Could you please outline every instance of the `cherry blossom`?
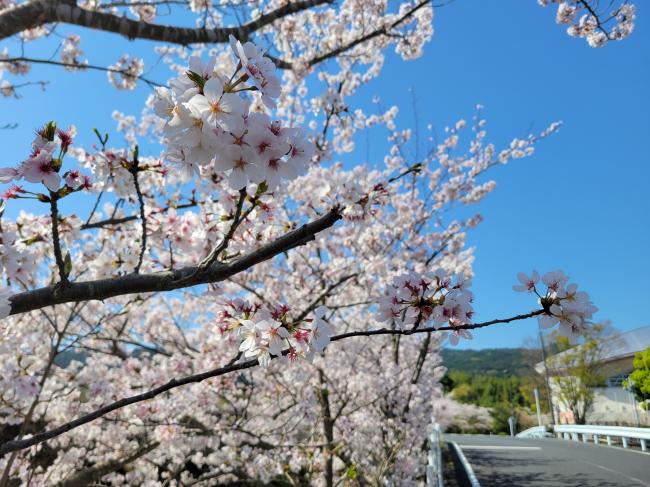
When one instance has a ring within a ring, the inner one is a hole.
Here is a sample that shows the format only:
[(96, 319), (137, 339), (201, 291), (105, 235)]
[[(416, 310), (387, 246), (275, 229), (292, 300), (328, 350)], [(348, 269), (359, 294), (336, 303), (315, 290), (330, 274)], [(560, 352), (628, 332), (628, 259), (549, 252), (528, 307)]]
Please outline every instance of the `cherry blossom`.
[[(452, 278), (441, 268), (432, 273), (421, 274), (413, 272), (394, 277), (392, 286), (388, 290), (388, 295), (379, 301), (379, 307), (378, 320), (392, 322), (401, 329), (424, 327), (430, 321), (436, 329), (446, 323), (453, 328), (469, 324), (474, 313), (472, 307), (473, 296), (469, 289), (469, 282), (462, 276)], [(452, 334), (451, 344), (458, 344), (458, 337), (471, 338), (471, 334), (465, 332)]]
[(605, 10), (600, 9), (597, 2), (592, 3), (578, 0), (538, 0), (539, 5), (546, 6), (550, 3), (558, 4), (556, 18), (558, 24), (568, 25), (567, 32), (570, 36), (585, 38), (590, 47), (599, 48), (605, 46), (609, 40), (619, 41), (628, 37), (634, 29), (635, 15), (635, 6), (626, 2), (611, 2)]
[(513, 286), (513, 290), (520, 292), (526, 291), (529, 292), (533, 292), (537, 283), (539, 282), (540, 278), (538, 271), (533, 271), (530, 277), (523, 273), (518, 273), (517, 278), (520, 284)]
[[(190, 485), (199, 482), (334, 485), (356, 480), (359, 484), (418, 485), (424, 474), (423, 448), (431, 415), (447, 426), (467, 414), (487, 415), (443, 397), (441, 346), (471, 338), (473, 328), (531, 318), (571, 335), (584, 331), (596, 310), (588, 296), (560, 272), (517, 276), (515, 290), (538, 294), (540, 308), (508, 318), (477, 322), (471, 288), (474, 254), (466, 235), (484, 220), (476, 206), (496, 188), (492, 169), (535, 156), (541, 142), (559, 130), (561, 121), (500, 146), (490, 142), (482, 106), (474, 114), (449, 121), (439, 140), (429, 133), (416, 158), (414, 128), (400, 126), (397, 106), (382, 106), (386, 98), (364, 108), (355, 97), (386, 69), (387, 48), (407, 60), (419, 56), (432, 37), (433, 6), (428, 2), (269, 2), (263, 5), (215, 6), (207, 0), (164, 6), (188, 21), (181, 29), (154, 23), (163, 16), (160, 5), (85, 0), (56, 9), (75, 18), (46, 21), (34, 16), (18, 34), (21, 49), (56, 35), (46, 24), (90, 27), (111, 36), (152, 39), (160, 70), (170, 69), (172, 80), (147, 81), (143, 60), (130, 53), (105, 70), (116, 89), (133, 89), (141, 82), (154, 87), (140, 114), (112, 112), (116, 127), (97, 127), (95, 144), (79, 145), (74, 129), (60, 130), (52, 121), (39, 130), (23, 159), (0, 170), (4, 198), (0, 231), (0, 319), (0, 431), (1, 435), (0, 474), (12, 484), (107, 483), (113, 485)], [(630, 5), (612, 6), (610, 25), (601, 25), (575, 3), (566, 1), (556, 19), (593, 45), (630, 35), (636, 14)], [(83, 59), (81, 38), (68, 29), (50, 62), (74, 71), (93, 67)], [(0, 52), (0, 71), (6, 77), (32, 76), (30, 59), (12, 47)], [(366, 163), (353, 151), (361, 138), (387, 141), (387, 152)], [(0, 9), (0, 30), (17, 28), (1, 20), (9, 9)], [(2, 92), (15, 94), (15, 84), (6, 82)], [(228, 30), (235, 17), (243, 25)], [(50, 432), (47, 442), (37, 435)]]
[(244, 102), (239, 96), (233, 93), (224, 92), (224, 83), (217, 77), (212, 77), (203, 85), (203, 94), (196, 94), (187, 102), (200, 113), (206, 122), (219, 127), (225, 130), (232, 130), (237, 124), (237, 119), (242, 117), (244, 110)]
[(588, 294), (583, 291), (579, 291), (576, 283), (569, 283), (569, 278), (560, 270), (546, 273), (541, 278), (542, 282), (547, 288), (545, 293), (540, 292), (536, 286), (539, 281), (539, 274), (534, 270), (533, 277), (529, 278), (521, 272), (517, 277), (522, 284), (512, 287), (517, 291), (533, 292), (538, 295), (544, 313), (538, 316), (538, 321), (541, 328), (551, 328), (559, 323), (559, 332), (570, 339), (572, 343), (587, 329), (594, 314), (598, 309), (593, 305)]
[(308, 140), (304, 131), (283, 127), (280, 121), (272, 121), (268, 116), (253, 111), (248, 94), (251, 87), (245, 83), (250, 79), (254, 80), (256, 89), (261, 91), (267, 101), (280, 95), (279, 82), (273, 73), (275, 67), (254, 44), (248, 42), (243, 46), (237, 42), (233, 42), (233, 49), (241, 61), (234, 73), (217, 73), (214, 56), (204, 63), (197, 57), (190, 58), (190, 69), (184, 74), (170, 82), (171, 90), (161, 88), (157, 89), (153, 107), (156, 114), (165, 120), (164, 131), (168, 145), (167, 155), (170, 159), (185, 165), (189, 172), (200, 172), (199, 167), (206, 167), (213, 163), (213, 168), (223, 173), (233, 188), (238, 190), (250, 184), (258, 184), (265, 181), (270, 188), (276, 188), (281, 180), (295, 178), (305, 170), (314, 153), (313, 143)]
[(138, 77), (144, 72), (144, 62), (140, 59), (125, 54), (114, 64), (109, 66), (108, 69), (107, 74), (109, 82), (116, 88), (122, 90), (132, 90), (136, 88)]

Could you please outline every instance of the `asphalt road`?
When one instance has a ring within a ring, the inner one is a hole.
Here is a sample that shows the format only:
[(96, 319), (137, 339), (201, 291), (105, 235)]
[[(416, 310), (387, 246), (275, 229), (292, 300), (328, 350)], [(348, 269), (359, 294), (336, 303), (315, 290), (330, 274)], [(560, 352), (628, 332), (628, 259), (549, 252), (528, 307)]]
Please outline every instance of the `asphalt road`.
[(475, 435), (457, 435), (447, 434), (445, 440), (454, 441), (460, 446), (465, 456), (472, 467), (482, 487), (504, 486), (563, 487), (628, 487), (643, 486), (650, 487), (650, 453), (558, 439), (522, 439), (497, 436)]

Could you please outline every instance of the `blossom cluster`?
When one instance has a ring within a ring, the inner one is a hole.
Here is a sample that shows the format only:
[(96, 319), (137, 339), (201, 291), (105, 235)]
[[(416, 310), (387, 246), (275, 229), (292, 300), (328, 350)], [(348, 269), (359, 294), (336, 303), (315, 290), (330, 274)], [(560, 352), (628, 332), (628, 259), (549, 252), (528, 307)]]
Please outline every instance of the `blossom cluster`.
[[(60, 197), (82, 189), (89, 189), (92, 185), (89, 177), (83, 175), (77, 170), (66, 171), (63, 175), (63, 186), (61, 186), (61, 170), (63, 158), (72, 144), (75, 129), (64, 130), (57, 128), (55, 122), (49, 122), (44, 127), (37, 131), (36, 136), (32, 143), (32, 150), (30, 156), (16, 167), (0, 168), (0, 183), (7, 183), (23, 179), (32, 183), (43, 183), (50, 192), (58, 192)], [(24, 198), (30, 196), (24, 196), (28, 191), (18, 186), (14, 186), (4, 193), (4, 199)], [(36, 199), (47, 200), (41, 195), (35, 195)]]
[(144, 60), (126, 55), (121, 56), (118, 62), (108, 67), (107, 76), (110, 83), (116, 88), (122, 90), (134, 90), (137, 84), (138, 78), (144, 71)]
[[(559, 323), (559, 332), (573, 341), (586, 330), (594, 313), (598, 310), (591, 301), (588, 293), (578, 290), (577, 284), (569, 283), (569, 279), (561, 270), (545, 273), (542, 277), (536, 270), (529, 276), (520, 272), (517, 277), (520, 284), (513, 286), (514, 291), (534, 293), (538, 296), (540, 304), (545, 312), (538, 317), (539, 326), (543, 328), (550, 328)], [(540, 281), (546, 288), (545, 292), (539, 292)]]
[(134, 4), (130, 6), (130, 11), (133, 13), (141, 20), (148, 23), (152, 23), (156, 19), (157, 13), (157, 9), (156, 4), (138, 3), (134, 2)]
[(154, 108), (155, 113), (166, 120), (164, 133), (168, 147), (166, 154), (167, 159), (181, 164), (191, 173), (226, 176), (232, 188), (238, 190), (252, 183), (266, 182), (270, 189), (274, 189), (282, 178), (292, 179), (304, 172), (314, 152), (313, 144), (306, 139), (304, 131), (283, 126), (281, 122), (270, 118), (267, 114), (253, 111), (249, 93), (258, 92), (267, 108), (275, 108), (275, 100), (281, 93), (280, 82), (275, 73), (275, 66), (259, 47), (249, 41), (243, 44), (231, 38), (232, 49), (237, 59), (236, 71), (229, 76), (215, 69), (216, 58), (212, 57), (205, 63), (193, 56), (189, 62), (190, 70), (170, 82), (170, 89), (158, 88)]
[[(38, 268), (38, 259), (31, 248), (30, 243), (38, 238), (26, 239), (22, 238), (18, 233), (8, 228), (3, 228), (0, 234), (0, 273), (4, 273), (8, 279), (23, 282), (28, 282), (30, 277), (34, 275)], [(8, 290), (0, 290), (0, 319), (9, 315), (10, 305), (8, 299), (13, 293)]]
[(387, 290), (387, 295), (379, 299), (378, 319), (382, 322), (389, 322), (393, 323), (403, 330), (414, 329), (430, 321), (436, 329), (448, 323), (450, 327), (455, 328), (449, 338), (451, 343), (455, 345), (461, 337), (471, 339), (469, 331), (460, 327), (470, 322), (474, 312), (472, 307), (473, 295), (469, 288), (472, 282), (462, 276), (454, 277), (450, 276), (441, 268), (432, 273), (424, 274), (412, 272), (395, 277)]
[(83, 51), (79, 46), (81, 40), (79, 35), (71, 34), (64, 38), (62, 43), (61, 58), (61, 62), (66, 63), (65, 69), (69, 71), (75, 71), (81, 69), (88, 64), (87, 60), (81, 60), (80, 57), (83, 56)]
[[(571, 36), (585, 38), (591, 47), (604, 47), (609, 40), (622, 40), (628, 37), (634, 29), (635, 13), (635, 5), (625, 3), (605, 14), (606, 20), (601, 19), (593, 6), (586, 2), (575, 0), (544, 0), (538, 0), (539, 5), (546, 6), (550, 3), (557, 3), (558, 7), (556, 15), (557, 24), (569, 25), (566, 32)], [(612, 28), (608, 31), (606, 26), (610, 21), (615, 22)]]
[(310, 319), (293, 321), (290, 316), (290, 308), (285, 305), (281, 305), (269, 310), (258, 304), (252, 304), (240, 299), (226, 301), (224, 308), (219, 314), (219, 330), (223, 336), (233, 339), (239, 343), (239, 351), (247, 358), (257, 358), (261, 366), (267, 367), (273, 357), (286, 357), (289, 361), (294, 361), (300, 358), (312, 359), (315, 353), (322, 353), (329, 343), (332, 330), (330, 324), (324, 319), (328, 309), (322, 305), (314, 310)]

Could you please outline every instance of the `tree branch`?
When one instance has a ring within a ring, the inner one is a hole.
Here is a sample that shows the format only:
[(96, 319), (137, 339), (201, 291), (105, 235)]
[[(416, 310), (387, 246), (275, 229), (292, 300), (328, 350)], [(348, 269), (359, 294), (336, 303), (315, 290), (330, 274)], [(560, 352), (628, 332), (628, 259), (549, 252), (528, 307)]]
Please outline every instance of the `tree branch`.
[(51, 218), (52, 234), (53, 250), (59, 275), (60, 283), (66, 284), (68, 283), (68, 279), (62, 254), (58, 226), (58, 221), (59, 217), (58, 210), (58, 202), (57, 204), (58, 197), (56, 193), (50, 191), (50, 200)]
[(302, 0), (294, 1), (260, 16), (260, 17), (239, 27), (217, 28), (213, 29), (199, 28), (186, 28), (167, 25), (153, 24), (103, 12), (86, 10), (76, 5), (75, 0), (34, 0), (4, 11), (0, 15), (0, 39), (6, 38), (28, 29), (54, 22), (66, 23), (122, 35), (132, 39), (146, 39), (184, 45), (199, 43), (227, 43), (231, 34), (243, 42), (254, 32), (286, 16), (320, 5), (334, 1), (332, 0)]
[(309, 66), (313, 66), (325, 60), (336, 56), (350, 50), (358, 45), (370, 40), (376, 37), (384, 35), (385, 36), (390, 35), (390, 31), (398, 26), (413, 15), (420, 9), (426, 5), (430, 4), (432, 0), (424, 0), (410, 9), (396, 20), (388, 25), (378, 28), (373, 31), (331, 51), (311, 59), (308, 64)]
[[(25, 30), (50, 22), (63, 22), (120, 34), (132, 39), (146, 39), (184, 45), (199, 43), (226, 43), (232, 34), (241, 41), (247, 40), (251, 34), (281, 18), (320, 5), (333, 3), (333, 0), (303, 0), (291, 2), (239, 27), (219, 28), (215, 29), (189, 28), (152, 24), (106, 13), (89, 11), (76, 6), (73, 0), (50, 1), (46, 0), (35, 0), (0, 14), (0, 40)], [(418, 10), (431, 3), (431, 0), (424, 0), (414, 6), (390, 24), (378, 28), (346, 44), (311, 59), (306, 63), (310, 67), (344, 53), (363, 43), (380, 36), (392, 36), (391, 31), (414, 15)], [(293, 69), (293, 63), (267, 54), (279, 69)], [(103, 68), (85, 66), (91, 69), (107, 69)]]
[[(236, 364), (233, 364), (178, 379), (172, 379), (163, 385), (140, 394), (121, 399), (53, 429), (39, 433), (25, 439), (9, 441), (0, 445), (0, 457), (7, 453), (30, 447), (61, 435), (71, 430), (93, 421), (114, 411), (133, 404), (151, 399), (165, 392), (188, 384), (201, 382), (207, 379), (221, 376), (229, 373), (254, 367), (258, 365), (258, 359), (253, 359)], [(433, 327), (409, 330), (380, 329), (345, 333), (331, 337), (331, 342), (337, 341), (353, 337), (383, 335), (408, 335), (448, 330), (465, 329), (473, 329), (530, 318), (544, 313), (544, 310), (537, 310), (529, 313), (517, 315), (509, 318), (492, 320), (481, 323), (470, 324), (454, 327), (450, 326), (442, 327)]]
[[(101, 66), (86, 64), (77, 64), (46, 59), (31, 58), (22, 56), (18, 57), (8, 58), (4, 59), (0, 58), (0, 63), (6, 63), (8, 64), (21, 62), (22, 63), (28, 63), (52, 65), (67, 68), (74, 68), (80, 71), (88, 69), (91, 70), (115, 73), (142, 81), (151, 87), (157, 87), (164, 86), (159, 83), (143, 76), (130, 74), (126, 70)], [(0, 14), (0, 23), (2, 20), (2, 14)], [(49, 82), (39, 82), (47, 84)]]
[(139, 171), (137, 157), (134, 157), (134, 168), (129, 172), (131, 172), (139, 205), (140, 218), (142, 227), (140, 251), (137, 265), (134, 270), (134, 274), (138, 274), (142, 265), (146, 251), (147, 235), (147, 229), (144, 198), (140, 186), (138, 176)]
[(156, 449), (159, 445), (159, 442), (152, 442), (141, 447), (126, 458), (110, 460), (106, 462), (98, 463), (91, 467), (86, 468), (74, 474), (74, 475), (59, 483), (57, 487), (81, 487), (90, 485), (94, 485), (94, 482), (98, 482), (103, 476), (121, 469), (134, 461)]
[[(106, 219), (95, 222), (90, 222), (90, 219), (79, 228), (82, 230), (87, 230), (101, 228), (108, 226), (117, 225), (128, 222), (137, 220), (140, 215), (131, 215), (123, 217)], [(155, 213), (163, 213), (172, 209), (176, 210), (190, 208), (198, 206), (197, 202), (192, 202), (183, 204), (175, 206), (169, 206), (155, 211)]]
[(199, 264), (199, 269), (207, 269), (216, 262), (222, 251), (226, 250), (230, 241), (233, 237), (236, 230), (240, 224), (252, 210), (255, 206), (255, 203), (253, 203), (247, 215), (242, 218), (242, 208), (247, 195), (246, 188), (240, 190), (239, 199), (237, 203), (233, 221), (228, 231), (220, 243), (214, 247), (207, 257)]
[[(102, 300), (116, 296), (141, 293), (169, 291), (224, 280), (250, 268), (261, 262), (268, 260), (299, 245), (303, 245), (313, 239), (316, 234), (332, 226), (341, 218), (340, 209), (337, 207), (320, 217), (284, 235), (254, 251), (228, 264), (216, 263), (206, 270), (197, 273), (199, 267), (195, 266), (149, 274), (132, 274), (116, 277), (83, 282), (68, 283), (65, 287), (50, 286), (13, 295), (10, 299), (11, 303), (11, 314), (18, 314), (62, 303), (92, 300)], [(193, 275), (191, 279), (186, 278)]]

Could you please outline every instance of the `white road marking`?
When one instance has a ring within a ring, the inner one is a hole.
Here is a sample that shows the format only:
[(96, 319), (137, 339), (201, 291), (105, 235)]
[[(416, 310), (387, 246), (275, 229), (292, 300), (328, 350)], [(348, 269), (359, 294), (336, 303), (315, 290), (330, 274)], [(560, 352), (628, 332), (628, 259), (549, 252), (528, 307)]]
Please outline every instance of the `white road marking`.
[(541, 447), (533, 446), (514, 446), (492, 445), (472, 445), (458, 444), (464, 450), (541, 450)]
[(650, 484), (647, 483), (637, 478), (630, 476), (619, 471), (608, 468), (594, 463), (582, 460), (583, 463), (588, 464), (609, 472), (617, 474), (637, 483), (646, 487), (650, 487)]

